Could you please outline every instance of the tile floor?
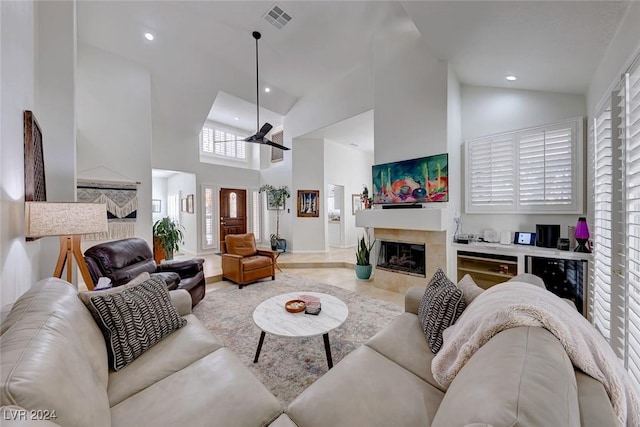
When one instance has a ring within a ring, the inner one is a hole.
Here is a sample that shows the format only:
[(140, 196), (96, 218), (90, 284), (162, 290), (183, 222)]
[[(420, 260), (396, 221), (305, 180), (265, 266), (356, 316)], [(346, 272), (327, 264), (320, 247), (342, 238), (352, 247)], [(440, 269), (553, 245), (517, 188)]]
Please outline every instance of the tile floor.
[[(329, 284), (364, 294), (368, 296), (392, 302), (402, 307), (404, 306), (404, 295), (374, 286), (375, 276), (370, 282), (357, 280), (353, 267), (355, 258), (354, 248), (341, 249), (333, 247), (328, 253), (297, 254), (288, 252), (280, 255), (277, 262), (284, 272), (291, 275), (299, 275), (320, 282)], [(217, 255), (207, 255), (202, 257), (205, 261), (204, 268), (207, 285), (207, 292), (212, 292), (216, 290), (236, 285), (229, 281), (222, 281), (221, 257)]]

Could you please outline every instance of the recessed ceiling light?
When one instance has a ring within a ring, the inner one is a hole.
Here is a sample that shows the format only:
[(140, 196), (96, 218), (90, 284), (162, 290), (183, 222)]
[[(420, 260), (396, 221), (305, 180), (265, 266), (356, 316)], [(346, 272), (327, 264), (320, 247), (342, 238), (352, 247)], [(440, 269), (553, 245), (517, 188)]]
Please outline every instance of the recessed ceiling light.
[(153, 41), (154, 39), (154, 35), (152, 33), (146, 32), (144, 35), (145, 39), (147, 39), (149, 41)]
[(513, 81), (517, 80), (517, 77), (512, 75), (511, 75), (504, 77), (509, 81)]
[(264, 91), (267, 93), (268, 93), (272, 90), (268, 87), (265, 87)]
[(234, 120), (239, 121), (239, 118), (238, 117), (234, 117)]

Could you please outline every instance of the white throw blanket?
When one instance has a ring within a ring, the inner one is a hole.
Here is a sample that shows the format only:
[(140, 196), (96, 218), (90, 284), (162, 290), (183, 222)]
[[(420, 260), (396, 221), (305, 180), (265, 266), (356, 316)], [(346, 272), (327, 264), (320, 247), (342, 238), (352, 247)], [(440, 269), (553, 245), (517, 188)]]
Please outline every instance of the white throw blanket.
[(538, 326), (549, 330), (561, 342), (574, 366), (602, 383), (607, 391), (620, 426), (640, 426), (640, 403), (635, 386), (622, 364), (601, 334), (578, 312), (561, 299), (546, 290), (530, 284), (521, 282), (506, 282), (492, 287), (481, 294), (469, 305), (455, 324), (444, 331), (444, 344), (432, 361), (432, 370), (435, 380), (443, 386), (448, 387), (457, 374), (478, 349), (497, 333), (510, 328), (521, 326)]

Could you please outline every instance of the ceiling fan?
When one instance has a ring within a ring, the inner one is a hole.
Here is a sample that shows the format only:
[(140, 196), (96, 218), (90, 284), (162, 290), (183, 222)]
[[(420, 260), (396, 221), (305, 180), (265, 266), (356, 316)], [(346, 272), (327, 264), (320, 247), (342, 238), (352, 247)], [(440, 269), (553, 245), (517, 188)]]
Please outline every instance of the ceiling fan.
[[(260, 128), (259, 111), (260, 106), (259, 99), (259, 71), (258, 48), (258, 41), (261, 37), (261, 32), (254, 31), (252, 34), (256, 42), (256, 128), (257, 130), (255, 134), (245, 138), (244, 141), (247, 142), (256, 143), (270, 146), (284, 150), (290, 150), (290, 148), (272, 141), (265, 137), (273, 127), (270, 123), (266, 123)], [(228, 141), (215, 141), (218, 142), (230, 142)]]

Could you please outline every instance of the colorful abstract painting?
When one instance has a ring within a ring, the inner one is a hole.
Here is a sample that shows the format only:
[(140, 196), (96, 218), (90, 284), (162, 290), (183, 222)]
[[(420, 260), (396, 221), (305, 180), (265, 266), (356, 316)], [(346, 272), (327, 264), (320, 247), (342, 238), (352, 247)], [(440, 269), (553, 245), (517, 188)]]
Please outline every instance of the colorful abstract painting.
[(373, 198), (374, 204), (448, 202), (448, 153), (426, 157), (377, 165), (372, 166), (373, 178)]

